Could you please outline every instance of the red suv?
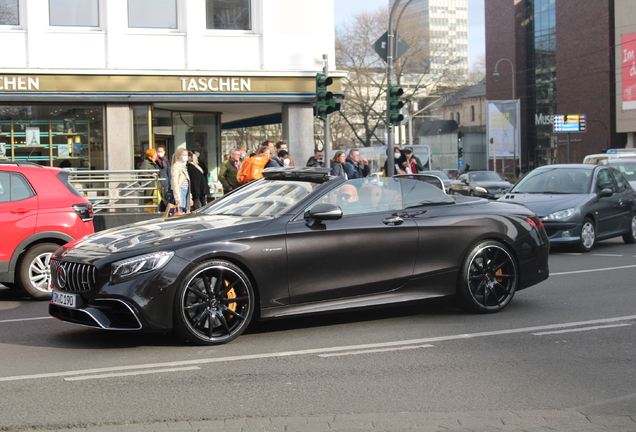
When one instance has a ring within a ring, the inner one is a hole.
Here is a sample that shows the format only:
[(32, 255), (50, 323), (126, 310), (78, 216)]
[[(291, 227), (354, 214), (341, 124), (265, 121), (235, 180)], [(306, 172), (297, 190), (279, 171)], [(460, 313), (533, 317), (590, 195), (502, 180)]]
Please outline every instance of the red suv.
[(70, 171), (43, 166), (29, 162), (0, 162), (0, 283), (10, 288), (19, 287), (34, 299), (50, 299), (50, 275), (49, 262), (51, 254), (60, 246), (68, 242), (94, 233), (92, 205), (68, 181)]

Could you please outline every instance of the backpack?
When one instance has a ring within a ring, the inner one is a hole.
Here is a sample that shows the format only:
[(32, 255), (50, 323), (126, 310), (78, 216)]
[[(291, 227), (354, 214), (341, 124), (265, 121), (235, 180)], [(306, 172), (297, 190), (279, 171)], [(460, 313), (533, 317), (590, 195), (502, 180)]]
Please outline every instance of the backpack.
[(237, 181), (242, 185), (252, 181), (263, 177), (261, 172), (266, 166), (270, 159), (267, 155), (261, 154), (250, 157), (244, 160), (242, 164), (237, 173)]

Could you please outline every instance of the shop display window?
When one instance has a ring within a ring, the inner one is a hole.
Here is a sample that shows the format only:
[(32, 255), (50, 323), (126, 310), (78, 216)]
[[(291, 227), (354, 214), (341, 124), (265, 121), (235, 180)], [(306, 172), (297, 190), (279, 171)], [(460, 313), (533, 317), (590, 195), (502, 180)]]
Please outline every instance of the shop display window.
[(0, 106), (0, 160), (23, 161), (30, 161), (41, 165), (63, 167), (75, 169), (104, 169), (103, 116), (103, 106), (69, 106), (32, 105), (28, 106)]

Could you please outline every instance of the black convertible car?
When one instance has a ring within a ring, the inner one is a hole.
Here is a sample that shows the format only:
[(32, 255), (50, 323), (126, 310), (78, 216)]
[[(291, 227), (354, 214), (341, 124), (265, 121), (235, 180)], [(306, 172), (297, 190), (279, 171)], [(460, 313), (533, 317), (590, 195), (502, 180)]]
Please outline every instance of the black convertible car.
[(392, 304), (446, 295), (456, 296), (461, 306), (475, 313), (497, 312), (507, 306), (516, 292), (547, 279), (549, 242), (540, 219), (524, 206), (461, 196), (449, 197), (436, 185), (414, 178), (386, 178), (345, 180), (319, 168), (272, 168), (264, 170), (264, 178), (253, 182), (193, 213), (135, 224), (101, 232), (61, 247), (51, 259), (53, 296), (49, 306), (50, 314), (61, 320), (99, 328), (116, 330), (173, 331), (195, 344), (222, 344), (241, 335), (251, 320)]

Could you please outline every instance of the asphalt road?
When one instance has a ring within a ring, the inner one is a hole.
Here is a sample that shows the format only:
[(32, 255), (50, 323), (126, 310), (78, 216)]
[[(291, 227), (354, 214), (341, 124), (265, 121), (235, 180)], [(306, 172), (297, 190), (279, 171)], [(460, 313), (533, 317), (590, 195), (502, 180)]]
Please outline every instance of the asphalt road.
[[(550, 257), (551, 276), (546, 282), (518, 293), (505, 311), (491, 315), (465, 315), (449, 299), (378, 310), (271, 321), (253, 326), (235, 342), (219, 347), (197, 347), (184, 344), (170, 335), (103, 332), (56, 321), (47, 315), (47, 303), (26, 300), (18, 291), (0, 287), (0, 429), (59, 429), (90, 426), (152, 423), (218, 421), (266, 418), (319, 418), (323, 416), (383, 416), (466, 413), (477, 419), (490, 413), (569, 412), (597, 418), (610, 418), (624, 422), (614, 430), (636, 430), (636, 283), (636, 245), (626, 245), (620, 239), (600, 242), (590, 254), (579, 254), (554, 249)], [(295, 430), (269, 427), (262, 430)], [(480, 430), (494, 430), (484, 423)]]

